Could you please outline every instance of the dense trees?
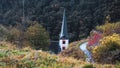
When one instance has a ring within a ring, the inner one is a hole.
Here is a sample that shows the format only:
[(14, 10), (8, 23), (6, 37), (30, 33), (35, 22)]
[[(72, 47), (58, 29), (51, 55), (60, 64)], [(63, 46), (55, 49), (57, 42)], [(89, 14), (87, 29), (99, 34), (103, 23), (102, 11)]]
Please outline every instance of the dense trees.
[(29, 25), (31, 26), (26, 27), (26, 30), (22, 31), (16, 27), (10, 27), (12, 28), (9, 27), (7, 28), (1, 25), (0, 26), (0, 41), (4, 41), (2, 40), (8, 41), (14, 44), (15, 44), (20, 48), (27, 46), (30, 46), (35, 49), (48, 50), (49, 48), (50, 41), (49, 36), (47, 32), (42, 26), (42, 25), (39, 24), (35, 22), (33, 22), (34, 24)]
[[(63, 7), (66, 8), (66, 12), (68, 27), (71, 39), (71, 41), (76, 40), (78, 40), (83, 37), (85, 37), (90, 34), (89, 33), (96, 25), (100, 25), (103, 24), (107, 15), (110, 15), (110, 21), (115, 22), (120, 20), (120, 13), (119, 15), (120, 9), (120, 1), (118, 0), (83, 0), (25, 0), (25, 8), (24, 6), (25, 12), (25, 22), (27, 23), (31, 21), (37, 21), (41, 23), (49, 32), (50, 34), (50, 38), (53, 40), (57, 40), (59, 37), (61, 23), (62, 19)], [(0, 0), (0, 23), (7, 25), (16, 25), (16, 23), (21, 23), (22, 19), (22, 0)]]
[(39, 24), (35, 24), (35, 25), (29, 27), (26, 33), (26, 37), (29, 42), (31, 43), (32, 47), (34, 47), (36, 49), (48, 50), (49, 48), (50, 40), (49, 39), (49, 35), (48, 34), (43, 27)]

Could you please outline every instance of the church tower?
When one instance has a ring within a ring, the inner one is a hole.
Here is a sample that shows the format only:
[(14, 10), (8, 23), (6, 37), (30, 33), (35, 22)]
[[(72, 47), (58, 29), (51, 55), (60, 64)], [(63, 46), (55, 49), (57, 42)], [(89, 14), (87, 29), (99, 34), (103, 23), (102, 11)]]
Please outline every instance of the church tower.
[(67, 25), (65, 13), (65, 11), (64, 9), (63, 17), (61, 30), (59, 42), (59, 47), (60, 45), (61, 51), (62, 51), (68, 48), (69, 42), (67, 29)]

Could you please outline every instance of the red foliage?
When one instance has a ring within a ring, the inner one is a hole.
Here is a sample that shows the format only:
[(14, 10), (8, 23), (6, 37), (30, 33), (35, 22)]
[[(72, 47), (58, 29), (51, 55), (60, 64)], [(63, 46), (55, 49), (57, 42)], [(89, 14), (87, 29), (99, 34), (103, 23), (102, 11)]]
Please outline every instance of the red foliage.
[(97, 32), (96, 32), (92, 34), (94, 35), (89, 39), (88, 44), (88, 46), (97, 45), (102, 36), (103, 35)]

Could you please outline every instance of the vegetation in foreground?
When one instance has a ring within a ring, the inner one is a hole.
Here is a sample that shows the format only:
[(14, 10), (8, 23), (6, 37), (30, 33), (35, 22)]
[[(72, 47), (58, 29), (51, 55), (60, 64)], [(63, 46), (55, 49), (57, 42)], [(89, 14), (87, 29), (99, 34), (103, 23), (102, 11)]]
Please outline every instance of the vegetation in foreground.
[(86, 68), (102, 68), (104, 66), (105, 68), (113, 66), (111, 67), (115, 68), (114, 65), (106, 64), (105, 65), (99, 64), (93, 64), (87, 63), (81, 60), (78, 60), (73, 58), (60, 56), (58, 55), (52, 55), (47, 52), (43, 52), (42, 50), (34, 50), (29, 47), (26, 47), (22, 49), (18, 49), (13, 45), (9, 43), (5, 42), (1, 42), (0, 47), (0, 68), (81, 68), (79, 67)]

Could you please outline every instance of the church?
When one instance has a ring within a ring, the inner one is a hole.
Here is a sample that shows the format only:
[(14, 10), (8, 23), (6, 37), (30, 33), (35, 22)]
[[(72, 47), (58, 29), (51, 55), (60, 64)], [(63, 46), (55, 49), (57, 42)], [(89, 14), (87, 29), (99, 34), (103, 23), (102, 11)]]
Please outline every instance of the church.
[(67, 25), (65, 13), (65, 10), (64, 10), (62, 23), (61, 32), (60, 33), (59, 44), (61, 51), (62, 51), (68, 48), (69, 42), (68, 36)]
[(68, 48), (69, 42), (68, 32), (67, 28), (67, 24), (66, 17), (65, 10), (64, 8), (63, 17), (61, 29), (61, 31), (59, 35), (59, 41), (51, 41), (50, 50), (51, 50), (55, 53), (57, 54), (58, 53)]

